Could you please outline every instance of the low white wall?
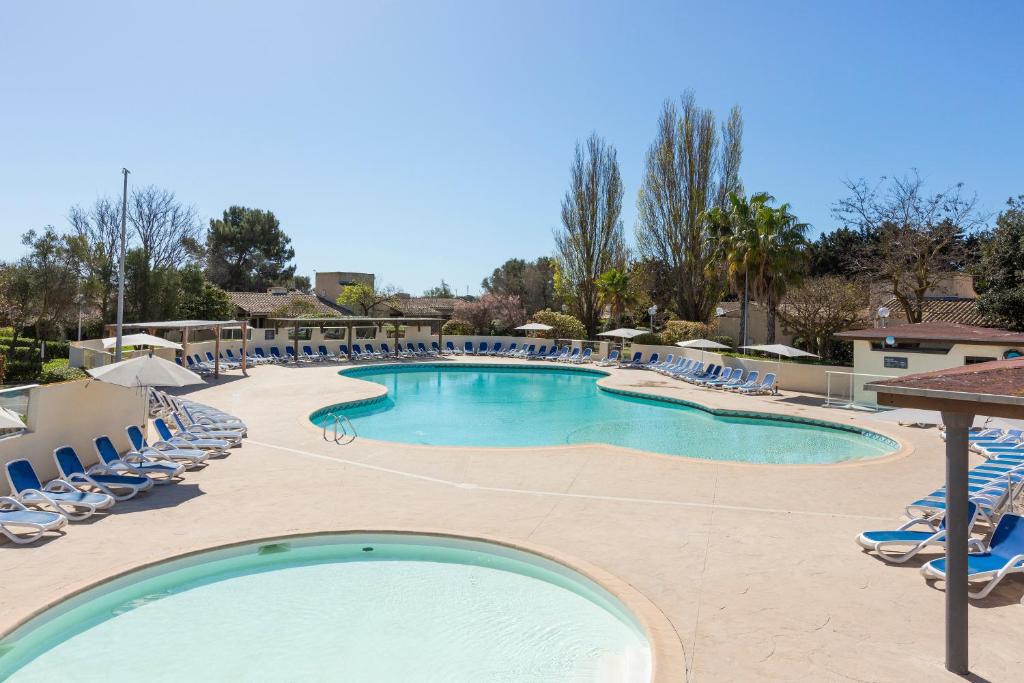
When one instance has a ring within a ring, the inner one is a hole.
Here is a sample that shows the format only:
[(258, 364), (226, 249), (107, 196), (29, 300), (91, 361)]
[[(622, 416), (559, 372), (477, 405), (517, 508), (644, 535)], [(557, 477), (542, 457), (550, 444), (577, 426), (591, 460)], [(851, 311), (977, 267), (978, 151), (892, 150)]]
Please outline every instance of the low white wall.
[[(850, 367), (788, 362), (784, 361), (780, 364), (775, 360), (732, 357), (705, 350), (703, 357), (705, 366), (712, 363), (734, 368), (741, 368), (746, 372), (757, 370), (762, 378), (768, 372), (777, 374), (777, 386), (784, 390), (805, 393), (826, 395), (827, 371), (837, 371), (850, 372)], [(628, 347), (626, 356), (631, 357), (634, 352), (641, 351), (645, 360), (649, 358), (652, 352), (658, 352), (661, 360), (665, 360), (668, 354), (674, 354), (677, 359), (680, 355), (695, 360), (701, 360), (701, 350), (671, 346), (662, 346), (633, 344)]]
[[(145, 426), (147, 415), (147, 398), (144, 390), (124, 388), (94, 380), (79, 380), (35, 387), (30, 391), (27, 420), (28, 430), (0, 439), (0, 463), (22, 458), (29, 459), (43, 483), (58, 476), (53, 456), (54, 449), (66, 445), (74, 447), (85, 466), (97, 463), (93, 440), (96, 436), (107, 435), (122, 452), (130, 447), (124, 427), (132, 424)], [(0, 495), (8, 493), (9, 488), (5, 473), (0, 484)]]

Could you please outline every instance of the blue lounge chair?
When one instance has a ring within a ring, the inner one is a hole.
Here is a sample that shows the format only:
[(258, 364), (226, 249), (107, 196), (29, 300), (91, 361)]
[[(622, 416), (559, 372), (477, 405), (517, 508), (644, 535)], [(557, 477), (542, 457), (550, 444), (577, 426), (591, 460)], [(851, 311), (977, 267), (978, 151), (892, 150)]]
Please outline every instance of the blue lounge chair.
[(754, 388), (758, 385), (759, 371), (757, 370), (752, 370), (748, 375), (746, 381), (738, 385), (726, 387), (729, 391), (738, 391), (750, 388)]
[(659, 353), (654, 351), (648, 361), (643, 367), (646, 369), (652, 370), (658, 367), (659, 363)]
[(519, 349), (517, 342), (512, 342), (509, 346), (501, 355), (506, 357), (510, 357), (514, 356), (518, 353)]
[[(895, 530), (875, 531), (865, 531), (857, 536), (856, 542), (866, 550), (873, 551), (886, 561), (894, 563), (902, 563), (913, 557), (926, 547), (936, 545), (945, 547), (946, 520), (944, 514), (939, 525), (935, 527), (932, 520), (923, 518), (914, 518)], [(968, 503), (968, 534), (972, 531), (978, 516), (978, 506), (974, 503)], [(981, 539), (970, 539), (971, 545), (980, 549), (984, 547)], [(908, 548), (901, 552), (892, 553), (886, 549), (892, 546)], [(920, 525), (928, 526), (928, 530), (915, 530), (911, 528)]]
[(659, 363), (654, 367), (649, 369), (661, 372), (674, 364), (675, 360), (674, 354), (668, 354), (665, 360)]
[(151, 445), (163, 451), (162, 445), (166, 445), (176, 449), (191, 450), (197, 449), (219, 455), (227, 454), (227, 449), (236, 444), (226, 440), (210, 437), (200, 437), (192, 433), (174, 433), (162, 418), (156, 418), (153, 424), (157, 431), (160, 440)]
[(553, 347), (550, 353), (546, 356), (546, 360), (553, 361), (562, 361), (568, 358), (570, 351), (570, 347), (566, 345), (559, 351), (557, 347)]
[(69, 522), (64, 516), (58, 513), (49, 511), (31, 510), (13, 497), (5, 496), (0, 498), (0, 533), (14, 543), (19, 544), (27, 544), (40, 539), (48, 532), (58, 532)]
[(318, 355), (314, 354), (313, 350), (311, 345), (303, 345), (301, 349), (301, 353), (300, 360), (307, 362), (319, 362), (322, 360)]
[(560, 357), (560, 362), (575, 363), (579, 360), (580, 356), (580, 348), (577, 347), (572, 349), (567, 359), (562, 360)]
[(474, 346), (472, 341), (466, 340), (468, 341), (464, 341), (463, 350), (466, 355), (475, 355)]
[[(395, 355), (392, 351), (387, 343), (381, 343), (381, 348), (380, 353), (381, 357), (386, 358), (394, 357)], [(398, 342), (396, 342), (397, 347)]]
[(457, 355), (458, 352), (452, 341), (446, 341), (445, 344), (445, 355)]
[(692, 365), (692, 361), (684, 357), (679, 357), (674, 364), (661, 371), (662, 374), (671, 376), (685, 371)]
[(577, 364), (581, 364), (590, 363), (592, 354), (592, 349), (588, 347), (589, 348), (584, 349), (582, 354), (574, 361)]
[[(378, 351), (374, 348), (372, 344), (368, 342), (364, 344), (364, 357), (371, 359), (381, 358), (384, 355), (382, 351)], [(383, 344), (382, 347), (383, 350)]]
[(254, 347), (254, 356), (259, 359), (263, 362), (274, 362), (274, 360), (265, 354), (262, 347)]
[(437, 342), (432, 341), (431, 344), (431, 350), (430, 348), (431, 355), (437, 356), (441, 356), (441, 350)]
[(210, 452), (202, 449), (185, 447), (158, 440), (152, 444), (148, 443), (140, 427), (132, 425), (125, 428), (133, 449), (128, 455), (138, 455), (153, 461), (170, 461), (176, 463), (183, 463), (186, 468), (191, 468), (202, 464), (210, 457)]
[[(984, 599), (1007, 575), (1024, 572), (1024, 517), (1006, 512), (1001, 518), (994, 531), (987, 551), (968, 554), (968, 581), (988, 580), (986, 584), (981, 590), (967, 593), (973, 599)], [(921, 571), (927, 579), (945, 579), (946, 558), (938, 558), (924, 565)]]
[(609, 366), (614, 365), (618, 362), (619, 358), (619, 349), (613, 349), (605, 358), (595, 363), (600, 366)]
[(642, 366), (642, 352), (636, 351), (633, 355), (631, 360), (627, 362), (620, 362), (620, 367), (638, 367)]
[(710, 364), (704, 369), (702, 371), (690, 374), (684, 379), (692, 383), (699, 383), (705, 380), (710, 379), (716, 375), (720, 368), (717, 364)]
[(117, 473), (104, 466), (99, 466), (89, 473), (71, 445), (54, 449), (53, 456), (62, 479), (71, 483), (77, 487), (82, 487), (112, 496), (116, 500), (122, 501), (132, 498), (141, 492), (151, 489), (154, 485), (152, 480), (145, 475)]
[(503, 354), (502, 350), (503, 344), (500, 340), (494, 343), (489, 355), (497, 356)]
[(734, 368), (731, 376), (728, 381), (713, 384), (713, 388), (728, 390), (731, 388), (741, 386), (744, 380), (744, 371), (740, 368)]
[(707, 387), (713, 387), (721, 383), (728, 382), (732, 377), (734, 371), (733, 368), (725, 367), (720, 369), (718, 375), (700, 382), (701, 385)]
[(672, 373), (674, 378), (686, 381), (690, 377), (703, 373), (704, 369), (703, 363), (700, 361), (695, 361), (683, 370)]
[(37, 508), (46, 507), (72, 521), (84, 520), (98, 511), (111, 507), (115, 502), (113, 497), (104, 493), (83, 492), (69, 482), (57, 478), (44, 486), (38, 478), (30, 462), (24, 458), (7, 462), (5, 469), (12, 496), (23, 505)]
[(337, 361), (337, 356), (329, 351), (326, 345), (318, 345), (317, 351), (319, 356), (322, 361)]
[[(165, 484), (170, 483), (182, 476), (185, 470), (185, 466), (167, 459), (157, 459), (145, 456), (141, 453), (131, 451), (123, 455), (120, 454), (109, 437), (104, 435), (94, 439), (94, 445), (100, 464), (110, 472), (142, 475), (151, 478), (154, 484)], [(88, 472), (92, 473), (93, 467)]]
[(739, 393), (750, 395), (761, 394), (770, 394), (774, 392), (775, 380), (776, 377), (774, 373), (767, 373), (764, 377), (763, 381), (758, 385), (749, 388), (739, 387), (735, 390)]
[(426, 345), (422, 342), (418, 342), (417, 347), (419, 355), (424, 356), (428, 356), (437, 355), (433, 349), (427, 349)]
[[(533, 358), (536, 354), (536, 344), (529, 344), (528, 346), (524, 345), (519, 355), (521, 358), (528, 359)], [(542, 349), (546, 347), (542, 347)]]
[[(539, 349), (535, 349), (534, 345), (530, 346), (527, 356), (530, 359), (536, 359), (543, 360), (550, 354), (546, 344), (541, 344)], [(555, 352), (555, 347), (552, 347), (551, 351)]]
[(477, 355), (488, 355), (489, 345), (487, 341), (481, 341), (478, 348)]

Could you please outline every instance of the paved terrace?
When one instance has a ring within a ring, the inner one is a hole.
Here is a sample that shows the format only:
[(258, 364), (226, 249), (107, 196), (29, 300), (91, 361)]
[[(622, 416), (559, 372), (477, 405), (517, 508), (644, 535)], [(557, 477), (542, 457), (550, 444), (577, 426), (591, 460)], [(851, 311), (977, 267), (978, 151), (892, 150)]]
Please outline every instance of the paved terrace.
[[(657, 637), (657, 680), (713, 681), (786, 680), (827, 681), (956, 681), (943, 667), (943, 593), (922, 581), (916, 561), (894, 567), (861, 552), (852, 539), (864, 528), (895, 528), (904, 504), (938, 487), (943, 480), (943, 452), (936, 432), (869, 421), (854, 413), (819, 408), (820, 399), (791, 395), (751, 398), (698, 389), (644, 370), (614, 370), (602, 382), (615, 387), (699, 401), (713, 407), (765, 410), (862, 425), (897, 438), (905, 446), (897, 455), (858, 464), (795, 466), (720, 463), (649, 454), (603, 445), (521, 449), (419, 447), (359, 439), (348, 447), (325, 442), (306, 417), (318, 407), (373, 395), (380, 386), (337, 376), (337, 365), (260, 366), (242, 380), (236, 371), (191, 396), (235, 413), (248, 422), (251, 435), (242, 448), (174, 486), (162, 487), (90, 523), (72, 524), (66, 536), (34, 547), (0, 546), (3, 580), (0, 590), (0, 631), (63, 595), (121, 571), (175, 554), (232, 542), (283, 534), (336, 530), (443, 530), (470, 536), (495, 536), (581, 560), (622, 579), (654, 604), (647, 608), (671, 625)], [(1015, 680), (1024, 666), (1023, 580), (1014, 578), (971, 609), (973, 669), (979, 680)]]

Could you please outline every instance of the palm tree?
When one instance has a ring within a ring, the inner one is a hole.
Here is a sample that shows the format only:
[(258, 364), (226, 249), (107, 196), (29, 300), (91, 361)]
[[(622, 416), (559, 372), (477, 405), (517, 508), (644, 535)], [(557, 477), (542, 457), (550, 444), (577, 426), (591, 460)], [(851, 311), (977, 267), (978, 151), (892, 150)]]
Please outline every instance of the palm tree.
[(762, 205), (758, 208), (746, 255), (755, 295), (767, 308), (767, 329), (766, 340), (768, 344), (774, 343), (778, 306), (790, 284), (798, 283), (804, 271), (807, 244), (806, 235), (808, 224), (799, 222), (789, 210), (789, 203), (776, 207)]
[(763, 192), (753, 194), (749, 198), (731, 191), (727, 196), (728, 204), (724, 209), (716, 207), (706, 214), (706, 219), (716, 236), (725, 266), (729, 285), (732, 291), (740, 295), (741, 305), (741, 314), (739, 336), (741, 345), (746, 345), (751, 272), (755, 263), (754, 257), (758, 242), (758, 218), (762, 208), (774, 199), (770, 194)]
[(600, 275), (595, 281), (601, 301), (605, 305), (609, 306), (612, 320), (619, 318), (629, 306), (636, 302), (631, 285), (631, 275), (623, 269), (611, 268)]

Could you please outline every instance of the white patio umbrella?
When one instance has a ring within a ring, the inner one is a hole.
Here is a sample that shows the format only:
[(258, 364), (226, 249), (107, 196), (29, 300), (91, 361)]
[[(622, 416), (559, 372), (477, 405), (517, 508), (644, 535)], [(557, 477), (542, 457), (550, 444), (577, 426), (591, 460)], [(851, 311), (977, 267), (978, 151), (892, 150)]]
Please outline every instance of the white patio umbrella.
[(641, 330), (630, 328), (619, 328), (605, 332), (599, 333), (596, 336), (602, 336), (615, 337), (625, 339), (630, 339), (634, 337), (649, 333), (649, 330)]
[(15, 428), (25, 428), (26, 426), (18, 414), (6, 408), (0, 407), (0, 428), (4, 429)]
[[(169, 348), (181, 350), (183, 345), (152, 335), (144, 333), (138, 333), (122, 336), (122, 346), (148, 346), (156, 348)], [(110, 337), (101, 340), (105, 349), (116, 347), (116, 337)]]
[(781, 344), (765, 344), (761, 345), (753, 345), (741, 346), (739, 348), (777, 355), (776, 388), (778, 385), (778, 376), (781, 369), (781, 359), (783, 356), (791, 358), (796, 357), (811, 357), (818, 358), (818, 355), (792, 347)]
[(530, 322), (513, 329), (527, 331), (548, 331), (554, 328), (553, 327), (542, 323)]
[(676, 342), (675, 345), (684, 348), (695, 348), (701, 350), (701, 363), (704, 363), (704, 351), (708, 349), (714, 350), (719, 349), (726, 349), (731, 348), (727, 345), (710, 340), (704, 339), (692, 339), (686, 341)]
[(199, 375), (174, 363), (155, 356), (151, 353), (127, 360), (86, 370), (88, 374), (104, 382), (126, 387), (179, 387), (205, 383)]

